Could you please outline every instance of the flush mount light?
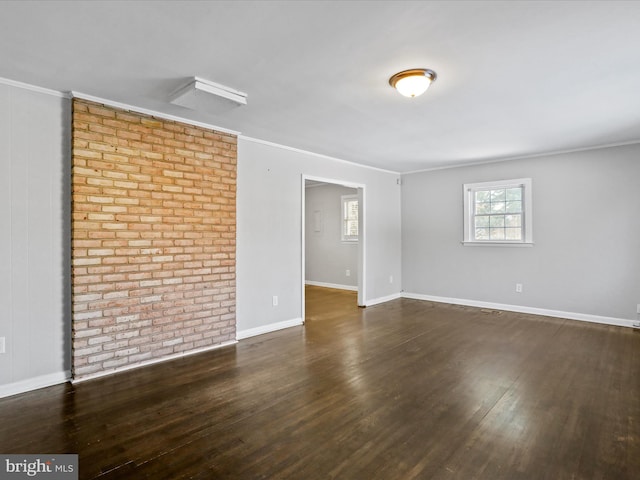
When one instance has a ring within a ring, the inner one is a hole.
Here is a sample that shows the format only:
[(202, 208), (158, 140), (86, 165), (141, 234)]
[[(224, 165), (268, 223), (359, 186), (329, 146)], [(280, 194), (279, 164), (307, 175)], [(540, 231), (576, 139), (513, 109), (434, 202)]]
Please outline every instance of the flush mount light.
[(397, 89), (400, 94), (407, 97), (415, 97), (424, 93), (428, 88), (432, 82), (436, 80), (437, 76), (433, 70), (427, 69), (410, 69), (394, 74), (389, 80), (389, 84), (393, 87)]

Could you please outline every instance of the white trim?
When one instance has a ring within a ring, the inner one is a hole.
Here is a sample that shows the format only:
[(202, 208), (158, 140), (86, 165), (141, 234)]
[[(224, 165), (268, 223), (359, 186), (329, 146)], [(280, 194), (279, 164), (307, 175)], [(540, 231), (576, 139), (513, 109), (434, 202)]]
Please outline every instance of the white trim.
[(305, 319), (305, 301), (306, 259), (306, 181), (309, 180), (354, 188), (358, 190), (359, 211), (359, 241), (357, 242), (358, 254), (358, 295), (357, 302), (358, 306), (366, 306), (366, 244), (367, 240), (366, 229), (366, 184), (361, 184), (352, 182), (309, 175), (303, 173), (301, 177), (301, 284), (301, 302), (302, 318), (303, 324)]
[(315, 183), (313, 184), (305, 185), (305, 189), (309, 189), (314, 188), (326, 186), (320, 183)]
[(608, 144), (596, 145), (578, 148), (562, 150), (558, 150), (533, 154), (491, 159), (481, 160), (447, 166), (442, 166), (422, 169), (405, 172), (402, 172), (402, 175), (407, 175), (448, 169), (470, 167), (511, 161), (567, 154), (610, 148), (640, 144), (639, 140), (633, 140), (622, 142), (616, 142)]
[(240, 136), (240, 132), (210, 124), (193, 120), (186, 118), (148, 109), (97, 97), (79, 92), (71, 91), (71, 98), (77, 98), (129, 111), (152, 116), (157, 118), (161, 118), (166, 120), (175, 121), (191, 125), (213, 130), (224, 133)]
[(71, 95), (67, 92), (62, 92), (21, 82), (8, 79), (0, 77), (0, 84), (3, 84), (32, 91), (57, 97), (62, 98), (70, 99)]
[(535, 245), (534, 242), (511, 242), (489, 241), (482, 242), (478, 241), (462, 241), (461, 244), (465, 246), (469, 246), (474, 247), (478, 246), (485, 247), (532, 247)]
[(63, 383), (69, 381), (71, 377), (70, 370), (62, 372), (44, 375), (0, 386), (0, 398), (7, 397)]
[(159, 358), (141, 362), (134, 365), (130, 365), (116, 368), (112, 370), (100, 372), (94, 374), (90, 374), (77, 379), (71, 379), (71, 383), (75, 384), (90, 380), (144, 367), (177, 359), (197, 354), (206, 352), (237, 344), (237, 340), (231, 340), (220, 344), (187, 351)]
[(301, 184), (301, 227), (300, 232), (301, 250), (300, 279), (302, 284), (301, 289), (301, 318), (303, 325), (306, 318), (306, 294), (305, 290), (306, 270), (306, 226), (306, 177), (303, 173)]
[(354, 286), (338, 284), (322, 282), (307, 280), (305, 280), (305, 285), (316, 286), (320, 287), (336, 289), (352, 291), (358, 291), (358, 287)]
[[(305, 181), (308, 180), (342, 186), (344, 187), (357, 189), (358, 188), (364, 188), (364, 184), (341, 180), (329, 178), (310, 175), (303, 175), (303, 178)], [(303, 184), (304, 187), (304, 181)]]
[[(238, 90), (231, 87), (220, 84), (204, 78), (202, 77), (196, 76), (192, 78), (194, 82), (201, 83), (200, 87), (203, 90), (216, 95), (232, 94), (233, 96), (244, 97), (241, 99), (236, 99), (233, 97), (226, 97), (239, 103), (246, 104), (247, 93)], [(218, 91), (222, 89), (222, 92)]]
[(284, 145), (243, 135), (239, 134), (239, 138), (255, 143), (282, 149), (290, 151), (309, 155), (350, 165), (374, 170), (387, 173), (392, 173), (398, 175), (402, 174), (400, 172), (394, 171), (346, 160), (297, 148)]
[(365, 306), (368, 307), (391, 301), (400, 298), (402, 298), (402, 293), (398, 292), (390, 295), (373, 299), (366, 301)]
[(563, 311), (552, 310), (540, 308), (514, 305), (455, 298), (403, 292), (402, 298), (421, 300), (467, 306), (500, 310), (538, 315), (580, 321), (633, 328), (634, 320), (622, 319), (618, 318)]
[(236, 335), (237, 340), (240, 340), (288, 328), (303, 325), (303, 322), (301, 318), (294, 318), (294, 319), (278, 322), (249, 329), (238, 331)]
[(227, 86), (199, 77), (195, 76), (189, 83), (177, 89), (174, 93), (170, 95), (170, 103), (183, 106), (189, 108), (188, 103), (184, 103), (184, 99), (198, 91), (226, 99), (237, 105), (247, 105), (247, 93), (239, 91)]
[[(533, 231), (532, 178), (517, 178), (519, 179), (502, 180), (474, 183), (467, 183), (463, 184), (463, 196), (464, 204), (463, 219), (464, 223), (463, 228), (463, 246), (470, 246), (486, 245), (501, 246), (508, 245), (533, 246)], [(496, 188), (494, 189), (521, 188), (521, 203), (522, 205), (520, 214), (522, 221), (521, 227), (522, 239), (517, 241), (499, 240), (478, 240), (474, 239), (475, 233), (474, 221), (475, 217), (475, 203), (474, 192), (481, 191), (485, 191)]]
[(366, 287), (367, 269), (367, 245), (368, 239), (366, 219), (368, 206), (366, 200), (366, 189), (364, 185), (358, 188), (359, 216), (359, 229), (358, 252), (358, 297), (357, 302), (358, 306), (366, 306), (367, 291)]

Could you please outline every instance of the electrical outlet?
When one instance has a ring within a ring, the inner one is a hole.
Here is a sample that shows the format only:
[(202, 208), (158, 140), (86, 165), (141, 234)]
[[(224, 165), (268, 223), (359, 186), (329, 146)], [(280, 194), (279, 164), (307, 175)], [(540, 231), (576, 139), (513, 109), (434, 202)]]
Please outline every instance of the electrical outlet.
[(4, 354), (6, 351), (6, 338), (4, 337), (0, 337), (0, 354)]
[(522, 293), (523, 291), (523, 285), (519, 283), (517, 283), (515, 287), (516, 294), (517, 293)]
[(393, 282), (393, 276), (391, 276), (393, 275), (389, 276), (389, 283), (392, 284)]
[(637, 304), (637, 313), (640, 314), (640, 304)]
[(346, 272), (346, 276), (349, 277), (350, 277), (351, 273), (349, 269), (347, 269)]
[(273, 307), (278, 306), (278, 296), (273, 296), (272, 299), (272, 305), (275, 306)]

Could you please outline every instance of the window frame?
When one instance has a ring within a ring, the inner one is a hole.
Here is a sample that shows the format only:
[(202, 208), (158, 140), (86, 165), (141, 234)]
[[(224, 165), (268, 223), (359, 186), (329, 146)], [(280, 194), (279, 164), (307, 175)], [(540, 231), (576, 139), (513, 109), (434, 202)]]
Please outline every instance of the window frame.
[(350, 194), (348, 195), (341, 195), (341, 212), (340, 216), (341, 222), (340, 228), (341, 234), (341, 241), (348, 243), (354, 243), (359, 241), (359, 222), (358, 225), (358, 235), (348, 235), (346, 232), (347, 221), (353, 221), (353, 219), (350, 219), (345, 216), (345, 205), (347, 202), (356, 201), (358, 205), (358, 217), (360, 213), (360, 208), (358, 196), (357, 194)]
[[(514, 179), (474, 183), (468, 183), (463, 185), (464, 201), (464, 212), (463, 245), (468, 246), (533, 246), (532, 193), (532, 178), (520, 178)], [(522, 220), (521, 224), (522, 232), (522, 238), (519, 240), (479, 240), (475, 238), (475, 192), (496, 189), (500, 189), (517, 188), (518, 187), (522, 188)]]

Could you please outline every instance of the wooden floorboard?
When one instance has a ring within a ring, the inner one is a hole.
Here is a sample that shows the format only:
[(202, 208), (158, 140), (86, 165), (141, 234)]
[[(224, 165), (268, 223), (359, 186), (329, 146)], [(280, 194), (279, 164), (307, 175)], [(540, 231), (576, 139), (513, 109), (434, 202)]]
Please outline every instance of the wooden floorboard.
[(363, 309), (356, 307), (356, 293), (307, 286), (307, 324), (240, 341), (237, 345), (73, 385), (67, 384), (0, 399), (0, 453), (79, 453), (81, 479), (330, 479), (640, 479), (640, 332), (631, 329), (537, 316), (402, 299)]

